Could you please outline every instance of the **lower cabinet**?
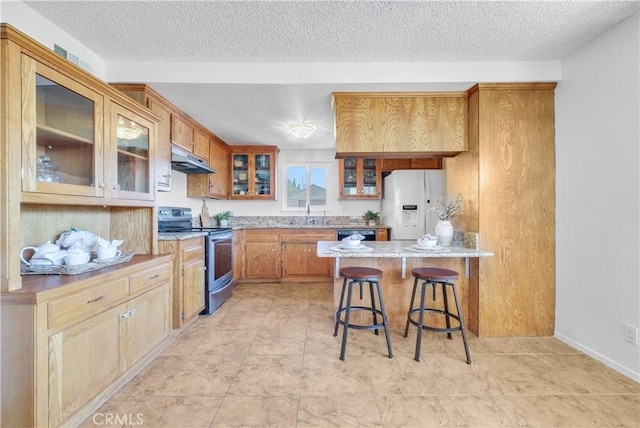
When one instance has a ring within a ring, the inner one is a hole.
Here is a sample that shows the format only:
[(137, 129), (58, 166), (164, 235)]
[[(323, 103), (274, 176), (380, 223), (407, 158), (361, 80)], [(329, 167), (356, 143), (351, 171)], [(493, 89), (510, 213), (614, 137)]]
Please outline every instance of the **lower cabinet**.
[(330, 258), (321, 258), (316, 256), (317, 241), (330, 241), (335, 240), (336, 235), (335, 231), (326, 231), (328, 232), (300, 233), (285, 233), (281, 234), (281, 239), (283, 246), (283, 265), (282, 274), (283, 278), (327, 278), (332, 276), (334, 259)]
[(205, 308), (205, 260), (204, 237), (197, 237), (184, 240), (174, 240), (160, 241), (158, 246), (161, 253), (170, 253), (174, 255), (175, 267), (173, 278), (173, 328), (180, 328), (199, 314)]
[(246, 231), (245, 238), (245, 249), (244, 253), (245, 261), (245, 273), (244, 277), (248, 279), (277, 279), (281, 277), (281, 247), (279, 231), (272, 229), (251, 229)]
[(300, 280), (301, 281), (332, 277), (333, 269), (332, 258), (320, 258), (316, 256), (317, 241), (325, 240), (334, 241), (336, 234), (334, 229), (317, 229), (310, 233), (307, 229), (247, 229), (245, 233), (244, 254), (244, 279)]
[(83, 274), (84, 279), (76, 281), (66, 276), (23, 279), (23, 288), (18, 292), (2, 293), (2, 381), (1, 426), (77, 426), (167, 347), (171, 336), (171, 259), (167, 256), (137, 256), (124, 267), (101, 274)]
[(126, 333), (128, 326), (126, 317), (127, 305), (120, 305), (112, 309), (53, 335), (49, 339), (49, 370), (50, 388), (49, 392), (50, 426), (58, 425), (126, 371)]

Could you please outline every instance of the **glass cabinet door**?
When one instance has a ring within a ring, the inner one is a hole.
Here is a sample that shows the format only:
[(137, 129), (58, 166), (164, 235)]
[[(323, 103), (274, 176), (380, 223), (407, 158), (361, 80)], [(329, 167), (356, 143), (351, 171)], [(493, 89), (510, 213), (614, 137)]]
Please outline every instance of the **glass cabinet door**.
[(113, 104), (112, 127), (112, 137), (115, 141), (117, 154), (115, 165), (115, 170), (112, 174), (110, 192), (117, 192), (117, 197), (143, 199), (154, 199), (154, 189), (152, 177), (152, 159), (151, 155), (153, 136), (153, 124), (116, 104)]
[(23, 99), (22, 124), (23, 136), (25, 144), (23, 148), (23, 163), (27, 172), (23, 178), (23, 191), (93, 196), (104, 196), (104, 188), (102, 156), (102, 128), (103, 100), (101, 95), (26, 56), (23, 56), (23, 80), (22, 95)]
[(374, 159), (362, 159), (363, 166), (362, 173), (362, 195), (377, 195), (380, 183), (378, 181), (378, 169), (376, 164), (378, 160)]
[(255, 195), (271, 195), (272, 191), (272, 182), (271, 171), (272, 157), (268, 154), (259, 154), (255, 156)]
[(340, 164), (340, 199), (379, 199), (381, 196), (381, 169), (380, 161), (374, 158), (359, 159), (353, 158), (344, 158)]
[(249, 154), (234, 154), (232, 157), (232, 167), (233, 191), (233, 195), (239, 196), (248, 195), (250, 190), (249, 185)]

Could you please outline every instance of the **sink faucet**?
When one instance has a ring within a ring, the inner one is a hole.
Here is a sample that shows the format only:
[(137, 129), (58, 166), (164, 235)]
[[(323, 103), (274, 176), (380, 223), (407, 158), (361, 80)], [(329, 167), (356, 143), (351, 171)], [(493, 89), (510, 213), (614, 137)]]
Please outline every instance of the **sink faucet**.
[(310, 211), (310, 204), (308, 204), (307, 211), (307, 225), (315, 225), (315, 220), (311, 219), (310, 216), (311, 212)]
[(326, 210), (323, 210), (323, 215), (324, 219), (323, 221), (323, 225), (325, 225), (325, 226), (329, 224), (329, 221), (326, 216)]

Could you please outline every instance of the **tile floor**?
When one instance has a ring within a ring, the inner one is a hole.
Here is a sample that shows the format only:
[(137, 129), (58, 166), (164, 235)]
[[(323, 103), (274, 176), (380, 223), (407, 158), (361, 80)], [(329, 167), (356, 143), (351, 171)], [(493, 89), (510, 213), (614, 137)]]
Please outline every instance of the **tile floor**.
[(463, 344), (458, 334), (450, 341), (443, 335), (429, 334), (424, 338), (422, 362), (413, 361), (415, 330), (405, 339), (400, 330), (392, 330), (393, 359), (387, 358), (384, 335), (376, 336), (370, 331), (350, 331), (345, 363), (339, 360), (340, 336), (333, 338), (332, 305), (332, 284), (242, 284), (236, 288), (236, 294), (210, 317), (200, 317), (181, 332), (165, 352), (100, 408), (83, 426), (200, 427), (592, 427), (640, 427), (640, 385), (553, 338), (480, 338), (469, 335), (473, 365), (465, 364)]

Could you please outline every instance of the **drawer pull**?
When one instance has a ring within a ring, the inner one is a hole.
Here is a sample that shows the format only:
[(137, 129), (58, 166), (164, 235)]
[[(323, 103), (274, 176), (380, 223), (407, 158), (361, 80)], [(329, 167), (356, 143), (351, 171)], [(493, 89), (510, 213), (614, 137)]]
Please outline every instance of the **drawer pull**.
[(104, 296), (102, 295), (94, 299), (90, 300), (89, 299), (86, 303), (88, 304), (100, 301), (104, 299)]
[(149, 278), (151, 280), (159, 277), (161, 275), (157, 274)]

